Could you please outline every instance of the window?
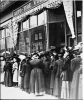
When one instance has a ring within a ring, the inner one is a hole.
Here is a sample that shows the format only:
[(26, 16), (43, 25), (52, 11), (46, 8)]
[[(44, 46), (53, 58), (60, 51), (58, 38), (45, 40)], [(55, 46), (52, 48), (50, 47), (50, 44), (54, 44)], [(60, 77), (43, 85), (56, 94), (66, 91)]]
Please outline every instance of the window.
[(1, 30), (1, 38), (5, 38), (5, 30)]
[(38, 25), (41, 25), (46, 23), (46, 11), (42, 12), (42, 13), (38, 15)]
[(81, 11), (77, 11), (77, 17), (81, 17)]
[(6, 37), (10, 36), (10, 32), (9, 29), (6, 29)]
[(30, 28), (38, 26), (37, 25), (37, 16), (31, 16), (30, 19)]
[(23, 22), (23, 30), (29, 29), (29, 20), (27, 20)]

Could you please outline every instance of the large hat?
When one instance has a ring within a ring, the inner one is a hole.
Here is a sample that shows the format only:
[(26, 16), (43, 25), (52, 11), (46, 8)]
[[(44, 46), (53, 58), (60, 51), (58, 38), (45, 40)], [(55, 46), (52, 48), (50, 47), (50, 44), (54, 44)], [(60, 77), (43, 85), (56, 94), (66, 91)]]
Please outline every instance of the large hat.
[(80, 46), (78, 45), (76, 45), (73, 50), (75, 51), (80, 49)]

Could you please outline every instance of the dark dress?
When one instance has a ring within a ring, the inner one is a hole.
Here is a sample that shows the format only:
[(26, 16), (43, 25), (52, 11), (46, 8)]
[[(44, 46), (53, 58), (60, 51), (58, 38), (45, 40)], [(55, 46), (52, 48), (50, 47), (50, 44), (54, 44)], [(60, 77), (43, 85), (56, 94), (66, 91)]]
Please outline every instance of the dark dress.
[(59, 97), (61, 96), (61, 92), (62, 80), (60, 76), (61, 74), (61, 69), (63, 66), (64, 60), (63, 59), (59, 59), (56, 61), (57, 65), (57, 71), (55, 76), (54, 83), (53, 95)]
[(71, 68), (71, 59), (72, 59), (69, 55), (65, 58), (64, 59), (64, 64), (62, 68), (62, 74), (61, 72), (62, 76), (61, 74), (62, 81), (62, 85), (61, 94), (61, 98), (67, 99), (71, 98), (69, 97), (70, 95), (70, 87), (72, 79), (72, 74), (73, 76)]
[(48, 94), (50, 94), (50, 87), (51, 75), (51, 71), (50, 66), (51, 60), (47, 58), (48, 59), (45, 59), (43, 63), (44, 63), (45, 69), (44, 67), (44, 72), (45, 84), (45, 92)]
[[(72, 59), (71, 64), (71, 69), (73, 73), (73, 77), (71, 85), (70, 98), (71, 99), (78, 99), (78, 94), (79, 80), (79, 74), (80, 76), (79, 72), (80, 66), (82, 60), (80, 56), (75, 57), (77, 58)], [(80, 92), (81, 94), (81, 91)]]
[(56, 72), (57, 72), (58, 65), (55, 60), (52, 60), (50, 66), (51, 70), (51, 74), (50, 87), (50, 94), (53, 95), (54, 84)]
[(29, 84), (30, 86), (29, 82), (30, 84), (30, 79), (31, 67), (29, 63), (28, 64), (26, 63), (22, 66), (24, 66), (24, 90), (27, 92), (29, 92)]
[(43, 72), (44, 66), (40, 59), (34, 59), (30, 61), (30, 64), (33, 69), (32, 69), (30, 77), (30, 93), (37, 93), (38, 94), (45, 91), (44, 80)]
[(21, 63), (20, 68), (20, 74), (21, 78), (20, 87), (23, 91), (24, 88), (24, 75), (25, 67), (24, 69), (25, 65), (24, 66), (25, 62), (24, 59)]
[(4, 78), (4, 82), (5, 86), (9, 87), (12, 86), (12, 80), (13, 76), (12, 71), (12, 64), (10, 62), (6, 62), (6, 66), (5, 64), (4, 69), (5, 73)]

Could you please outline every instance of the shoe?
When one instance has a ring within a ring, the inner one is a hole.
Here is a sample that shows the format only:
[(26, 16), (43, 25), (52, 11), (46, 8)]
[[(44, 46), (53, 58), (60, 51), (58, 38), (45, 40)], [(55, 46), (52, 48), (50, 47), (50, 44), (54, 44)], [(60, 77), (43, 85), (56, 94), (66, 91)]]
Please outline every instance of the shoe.
[(40, 92), (39, 95), (44, 95), (45, 94), (45, 90), (44, 92)]

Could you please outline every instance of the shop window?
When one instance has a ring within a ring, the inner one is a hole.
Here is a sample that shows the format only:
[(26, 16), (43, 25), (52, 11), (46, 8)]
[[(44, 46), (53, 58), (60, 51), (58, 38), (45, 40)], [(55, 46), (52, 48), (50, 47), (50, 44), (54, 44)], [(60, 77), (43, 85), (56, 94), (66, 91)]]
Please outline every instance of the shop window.
[(37, 16), (31, 16), (30, 19), (30, 28), (38, 26), (37, 25)]
[(81, 17), (81, 11), (77, 11), (77, 17)]
[(10, 36), (10, 32), (9, 29), (6, 29), (6, 37)]
[(46, 23), (46, 11), (42, 12), (42, 13), (38, 15), (38, 25), (41, 25)]
[(78, 36), (78, 43), (81, 42), (82, 42), (82, 35), (80, 33)]
[(5, 30), (1, 30), (1, 38), (5, 38)]
[(35, 40), (38, 40), (38, 34), (35, 34)]
[(1, 29), (0, 31), (0, 40), (2, 38)]

